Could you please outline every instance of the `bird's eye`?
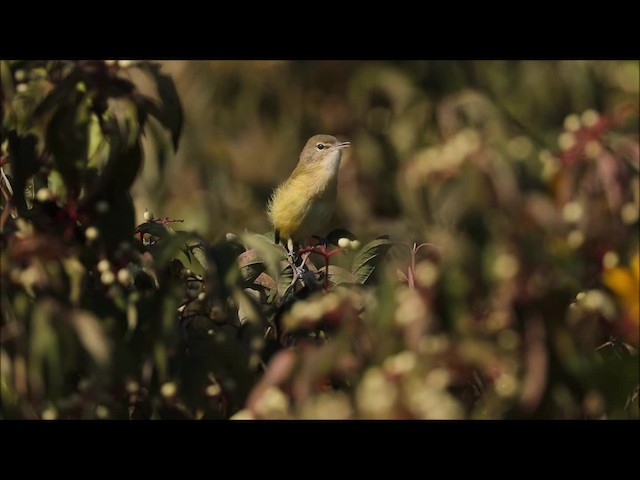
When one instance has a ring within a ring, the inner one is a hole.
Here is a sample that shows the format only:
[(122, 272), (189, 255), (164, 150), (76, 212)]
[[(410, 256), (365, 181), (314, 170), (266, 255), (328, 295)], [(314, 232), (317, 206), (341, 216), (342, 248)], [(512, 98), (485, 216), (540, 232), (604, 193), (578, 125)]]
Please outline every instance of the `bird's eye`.
[(325, 145), (321, 143), (318, 143), (317, 145), (317, 149), (320, 150), (324, 149)]

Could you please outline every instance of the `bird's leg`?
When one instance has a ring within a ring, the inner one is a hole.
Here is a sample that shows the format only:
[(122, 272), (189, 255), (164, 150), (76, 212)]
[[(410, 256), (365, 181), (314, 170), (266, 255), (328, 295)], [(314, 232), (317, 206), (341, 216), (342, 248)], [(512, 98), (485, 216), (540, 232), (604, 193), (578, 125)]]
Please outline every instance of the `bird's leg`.
[(306, 262), (309, 255), (307, 254), (302, 260), (300, 266), (296, 266), (296, 262), (299, 257), (306, 252), (303, 248), (299, 248), (296, 252), (293, 242), (290, 238), (287, 243), (287, 249), (288, 259), (291, 266), (294, 272), (294, 284), (297, 279), (301, 277), (304, 272), (304, 266)]
[[(302, 280), (304, 284), (304, 276), (305, 272), (304, 267), (311, 252), (303, 248), (299, 248), (296, 252), (293, 243), (290, 239), (287, 243), (287, 260), (292, 269), (292, 281), (283, 294), (283, 298), (286, 298), (298, 280)], [(300, 266), (296, 265), (296, 262), (299, 257), (303, 257)]]

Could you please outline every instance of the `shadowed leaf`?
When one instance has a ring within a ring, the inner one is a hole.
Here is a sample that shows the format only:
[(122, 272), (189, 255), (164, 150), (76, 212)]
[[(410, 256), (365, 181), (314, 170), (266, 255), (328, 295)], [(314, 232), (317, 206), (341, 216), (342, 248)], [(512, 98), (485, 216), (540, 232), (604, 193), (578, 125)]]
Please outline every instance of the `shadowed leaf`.
[(80, 170), (85, 167), (88, 160), (89, 132), (89, 105), (83, 92), (73, 90), (70, 98), (55, 111), (47, 129), (46, 138), (48, 149), (52, 154), (54, 162), (65, 180), (69, 192), (79, 193)]
[(357, 238), (353, 233), (345, 229), (334, 229), (328, 234), (326, 238), (327, 242), (337, 246), (340, 238), (347, 238), (350, 240), (356, 240)]
[(34, 117), (36, 118), (40, 117), (56, 107), (62, 102), (66, 100), (73, 92), (77, 84), (85, 78), (85, 72), (80, 68), (76, 67), (63, 79), (54, 87), (34, 111)]
[(27, 184), (27, 180), (36, 173), (39, 167), (37, 158), (36, 147), (38, 141), (37, 137), (32, 134), (28, 134), (23, 136), (19, 136), (14, 129), (8, 133), (8, 143), (11, 169), (13, 177), (12, 182), (13, 191), (14, 191), (13, 201), (20, 215), (25, 215), (27, 209), (25, 197), (25, 188)]
[(147, 222), (140, 225), (135, 229), (135, 233), (146, 233), (155, 236), (159, 238), (165, 238), (171, 235), (175, 235), (176, 232), (170, 227), (168, 225), (156, 222)]
[(265, 271), (265, 266), (263, 261), (259, 258), (258, 253), (254, 248), (241, 253), (238, 257), (238, 262), (240, 269), (240, 273), (244, 281), (251, 283), (261, 274)]
[(371, 278), (380, 262), (390, 247), (394, 245), (394, 243), (384, 238), (380, 238), (367, 243), (357, 254), (354, 259), (352, 267), (352, 273), (357, 278), (360, 283), (364, 284)]
[(152, 77), (156, 84), (159, 96), (162, 102), (162, 107), (158, 109), (152, 107), (150, 102), (146, 102), (145, 106), (150, 114), (154, 116), (171, 132), (174, 149), (177, 150), (183, 122), (183, 112), (179, 97), (173, 79), (168, 75), (161, 73), (161, 69), (160, 65), (153, 63), (144, 63), (139, 65), (141, 69)]

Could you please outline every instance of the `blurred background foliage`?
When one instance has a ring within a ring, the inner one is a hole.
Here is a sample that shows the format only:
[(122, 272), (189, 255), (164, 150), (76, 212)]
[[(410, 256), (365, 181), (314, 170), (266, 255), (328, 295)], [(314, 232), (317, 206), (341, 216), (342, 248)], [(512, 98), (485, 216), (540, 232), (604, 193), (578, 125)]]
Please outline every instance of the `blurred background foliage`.
[[(121, 62), (2, 61), (2, 234), (1, 418), (314, 418), (374, 419), (552, 418), (638, 418), (639, 242), (640, 176), (638, 61), (193, 61)], [(312, 255), (305, 280), (286, 291), (293, 277), (280, 248), (274, 246), (264, 209), (272, 189), (290, 173), (308, 136), (328, 133), (353, 143), (343, 158), (336, 214), (331, 227), (346, 249), (331, 256), (328, 271), (321, 255)]]

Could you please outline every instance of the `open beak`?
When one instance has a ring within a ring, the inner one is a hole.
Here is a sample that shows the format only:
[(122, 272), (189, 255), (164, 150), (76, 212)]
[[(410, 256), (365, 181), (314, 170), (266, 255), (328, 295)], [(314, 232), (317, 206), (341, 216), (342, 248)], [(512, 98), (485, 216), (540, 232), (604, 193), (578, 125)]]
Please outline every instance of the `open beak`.
[(339, 149), (346, 148), (350, 146), (350, 142), (346, 141), (344, 142), (336, 143), (335, 148)]

